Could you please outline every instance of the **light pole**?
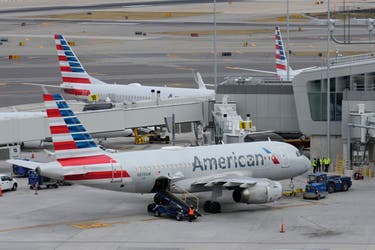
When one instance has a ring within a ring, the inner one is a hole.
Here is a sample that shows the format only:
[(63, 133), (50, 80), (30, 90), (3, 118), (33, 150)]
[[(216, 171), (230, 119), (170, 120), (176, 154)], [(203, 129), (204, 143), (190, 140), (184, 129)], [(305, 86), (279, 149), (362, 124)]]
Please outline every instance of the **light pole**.
[(289, 13), (289, 0), (287, 0), (287, 8), (286, 6), (287, 10), (287, 39), (286, 50), (285, 50), (287, 55), (283, 55), (287, 58), (287, 65), (286, 63), (287, 71), (287, 79), (289, 82), (290, 78), (289, 61), (290, 61), (289, 54), (290, 56), (289, 51), (289, 26), (290, 22)]
[(327, 11), (327, 60), (327, 97), (327, 101), (326, 99), (327, 105), (327, 153), (327, 157), (331, 158), (330, 155), (331, 151), (331, 147), (330, 142), (331, 142), (330, 133), (330, 41), (331, 43), (330, 34), (330, 29), (331, 31), (330, 22), (330, 0), (328, 0), (327, 3), (328, 4)]
[(216, 28), (217, 30), (216, 17), (216, 0), (213, 0), (213, 13), (214, 31), (213, 41), (214, 57), (214, 80), (215, 92), (216, 94), (217, 86), (217, 46), (216, 41), (217, 37)]

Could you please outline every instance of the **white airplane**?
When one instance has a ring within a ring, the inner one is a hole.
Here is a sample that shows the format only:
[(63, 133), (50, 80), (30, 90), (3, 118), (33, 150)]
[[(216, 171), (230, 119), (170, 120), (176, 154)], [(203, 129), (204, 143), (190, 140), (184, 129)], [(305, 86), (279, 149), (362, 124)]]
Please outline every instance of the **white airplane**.
[(287, 64), (288, 66), (287, 59), (287, 55), (285, 52), (284, 46), (281, 34), (280, 27), (276, 25), (275, 30), (275, 49), (276, 71), (269, 71), (254, 69), (245, 68), (237, 67), (226, 67), (230, 69), (249, 71), (276, 75), (279, 79), (284, 81), (291, 80), (297, 75), (304, 71), (315, 68), (317, 67), (312, 67), (295, 70), (293, 70), (289, 65), (289, 78), (288, 80)]
[(275, 201), (282, 196), (282, 187), (280, 183), (274, 180), (288, 179), (305, 173), (310, 167), (310, 161), (293, 146), (285, 143), (272, 141), (191, 147), (167, 147), (157, 150), (115, 153), (106, 152), (100, 149), (68, 106), (60, 94), (45, 94), (44, 99), (54, 146), (56, 161), (45, 163), (21, 160), (8, 160), (7, 162), (35, 170), (41, 175), (70, 182), (102, 189), (117, 191), (139, 193), (150, 193), (168, 190), (179, 193), (183, 190), (193, 192), (212, 191), (212, 200), (206, 201), (204, 205), (205, 211), (215, 213), (220, 211), (220, 204), (217, 200), (221, 195), (224, 189), (233, 191), (233, 201), (244, 203), (263, 203)]
[(66, 40), (62, 35), (54, 35), (55, 40), (59, 64), (62, 77), (62, 83), (60, 86), (66, 94), (72, 95), (76, 98), (81, 99), (88, 100), (90, 95), (91, 96), (100, 98), (94, 101), (106, 101), (109, 99), (114, 102), (134, 102), (157, 99), (157, 95), (161, 99), (184, 97), (195, 97), (212, 99), (215, 95), (214, 90), (207, 89), (199, 73), (197, 71), (195, 78), (199, 86), (199, 89), (149, 86), (143, 86), (139, 83), (131, 83), (126, 85), (108, 84), (89, 75), (84, 68)]

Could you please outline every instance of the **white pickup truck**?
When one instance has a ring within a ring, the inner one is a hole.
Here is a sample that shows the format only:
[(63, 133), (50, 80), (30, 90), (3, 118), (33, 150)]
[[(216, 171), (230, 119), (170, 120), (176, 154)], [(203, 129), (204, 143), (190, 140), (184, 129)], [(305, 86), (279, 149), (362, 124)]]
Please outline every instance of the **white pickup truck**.
[(16, 179), (4, 174), (0, 174), (0, 185), (3, 191), (4, 190), (10, 190), (14, 191), (17, 190), (17, 186), (18, 186)]

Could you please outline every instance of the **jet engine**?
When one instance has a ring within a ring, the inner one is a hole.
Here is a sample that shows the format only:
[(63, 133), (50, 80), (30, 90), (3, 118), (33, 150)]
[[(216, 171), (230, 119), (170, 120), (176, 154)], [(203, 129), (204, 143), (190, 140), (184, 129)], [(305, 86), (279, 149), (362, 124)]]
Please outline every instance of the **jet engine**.
[(281, 198), (282, 194), (282, 185), (278, 182), (272, 181), (265, 179), (258, 181), (255, 185), (248, 188), (239, 188), (234, 190), (232, 196), (234, 201), (240, 203), (254, 204), (258, 204), (265, 203), (277, 200), (277, 199)]

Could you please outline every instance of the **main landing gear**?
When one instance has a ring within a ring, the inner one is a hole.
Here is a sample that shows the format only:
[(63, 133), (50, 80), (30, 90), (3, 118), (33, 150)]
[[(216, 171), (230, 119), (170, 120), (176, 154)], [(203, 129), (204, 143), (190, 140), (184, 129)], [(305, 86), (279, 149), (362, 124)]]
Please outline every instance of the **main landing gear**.
[(208, 213), (220, 213), (221, 211), (221, 207), (220, 203), (216, 201), (211, 201), (209, 200), (204, 203), (204, 211)]
[(212, 195), (211, 200), (206, 201), (204, 204), (204, 211), (208, 213), (220, 213), (221, 211), (221, 206), (219, 202), (217, 202), (217, 198), (222, 196), (222, 187), (220, 186), (214, 186), (212, 190)]

